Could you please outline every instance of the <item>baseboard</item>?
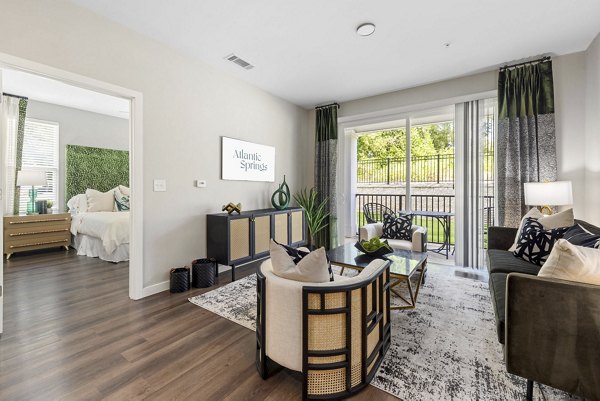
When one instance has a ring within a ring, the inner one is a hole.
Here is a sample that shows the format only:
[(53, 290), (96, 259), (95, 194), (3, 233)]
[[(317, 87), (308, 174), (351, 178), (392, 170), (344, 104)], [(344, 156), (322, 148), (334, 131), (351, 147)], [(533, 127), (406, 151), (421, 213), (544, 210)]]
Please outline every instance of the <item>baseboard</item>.
[(169, 290), (170, 286), (170, 282), (169, 281), (165, 281), (156, 284), (145, 287), (142, 290), (142, 298), (161, 292)]
[[(142, 298), (156, 294), (160, 292), (166, 291), (170, 289), (170, 281), (165, 281), (142, 288), (142, 294), (141, 298)], [(231, 270), (231, 266), (223, 265), (219, 264), (219, 273), (223, 273)]]

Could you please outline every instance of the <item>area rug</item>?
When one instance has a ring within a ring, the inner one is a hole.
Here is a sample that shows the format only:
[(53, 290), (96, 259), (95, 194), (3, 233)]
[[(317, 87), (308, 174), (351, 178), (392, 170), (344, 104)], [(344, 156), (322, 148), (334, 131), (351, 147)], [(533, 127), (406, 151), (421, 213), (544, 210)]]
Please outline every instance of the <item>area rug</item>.
[[(420, 291), (416, 309), (392, 311), (392, 345), (371, 384), (405, 401), (473, 400), (498, 401), (511, 400), (520, 401), (525, 399), (525, 379), (506, 373), (502, 357), (502, 346), (497, 342), (494, 317), (487, 283), (446, 274), (435, 274), (430, 270), (426, 283)], [(215, 290), (189, 299), (193, 303), (252, 330), (255, 330), (256, 306), (256, 278), (254, 274)], [(534, 400), (576, 400), (580, 399), (549, 387), (535, 385)]]

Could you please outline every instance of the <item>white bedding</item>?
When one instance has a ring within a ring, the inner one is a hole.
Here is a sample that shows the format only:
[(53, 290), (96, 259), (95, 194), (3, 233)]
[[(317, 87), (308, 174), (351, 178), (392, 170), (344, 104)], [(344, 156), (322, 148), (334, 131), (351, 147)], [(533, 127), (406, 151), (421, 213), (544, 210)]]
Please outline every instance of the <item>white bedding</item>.
[(86, 212), (76, 214), (72, 216), (71, 233), (76, 236), (82, 234), (100, 239), (104, 248), (107, 253), (111, 254), (120, 246), (124, 244), (129, 244), (129, 212)]

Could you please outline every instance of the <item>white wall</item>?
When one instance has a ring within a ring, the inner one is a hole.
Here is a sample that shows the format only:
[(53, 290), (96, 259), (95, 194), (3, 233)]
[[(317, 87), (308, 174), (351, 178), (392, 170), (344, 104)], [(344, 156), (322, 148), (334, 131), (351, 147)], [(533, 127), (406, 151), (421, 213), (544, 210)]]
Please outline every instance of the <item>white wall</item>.
[[(144, 286), (165, 282), (170, 268), (189, 263), (192, 259), (206, 255), (205, 213), (219, 212), (222, 205), (230, 201), (241, 202), (245, 209), (268, 207), (270, 195), (276, 188), (276, 183), (220, 181), (220, 135), (276, 146), (276, 175), (278, 182), (285, 175), (293, 193), (302, 181), (301, 172), (306, 159), (300, 150), (306, 147), (307, 112), (302, 109), (134, 32), (63, 0), (48, 2), (32, 0), (2, 0), (2, 12), (6, 17), (0, 27), (0, 52), (31, 60), (141, 92), (144, 97), (143, 123), (144, 135)], [(167, 182), (167, 192), (152, 192), (153, 178), (164, 178)], [(198, 178), (207, 179), (208, 187), (204, 189), (194, 188), (193, 183)], [(233, 49), (223, 49), (225, 55)]]
[(66, 203), (65, 194), (65, 153), (66, 145), (77, 145), (122, 150), (129, 150), (129, 120), (115, 117), (37, 101), (29, 99), (26, 117), (42, 120), (57, 122), (59, 126), (59, 199), (58, 206), (62, 211)]
[(585, 147), (585, 177), (586, 199), (586, 216), (589, 222), (600, 226), (600, 33), (592, 43), (586, 52), (586, 90), (585, 94), (586, 104)]
[(576, 218), (587, 219), (587, 214), (585, 198), (586, 190), (584, 175), (585, 171), (585, 161), (584, 157), (586, 145), (585, 136), (585, 53), (580, 52), (569, 55), (554, 58), (553, 63), (556, 137), (558, 170), (558, 179), (572, 181), (574, 203), (573, 207)]

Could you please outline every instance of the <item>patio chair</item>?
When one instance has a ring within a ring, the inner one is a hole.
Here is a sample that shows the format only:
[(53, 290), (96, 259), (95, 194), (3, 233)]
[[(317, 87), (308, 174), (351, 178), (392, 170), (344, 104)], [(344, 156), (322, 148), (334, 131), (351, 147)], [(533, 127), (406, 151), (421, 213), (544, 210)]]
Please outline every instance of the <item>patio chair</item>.
[[(359, 228), (359, 240), (369, 240), (375, 236), (383, 237), (383, 214), (396, 214), (391, 209), (381, 204), (375, 203), (368, 203), (364, 205), (363, 210), (368, 224)], [(427, 237), (428, 229), (424, 227), (412, 224), (412, 232), (411, 241), (395, 239), (388, 239), (388, 243), (392, 248), (399, 249), (410, 250), (420, 252), (427, 252)]]
[(377, 203), (366, 203), (363, 207), (364, 216), (368, 224), (380, 222), (384, 222), (383, 221), (384, 214), (389, 214), (394, 215), (395, 213), (393, 210), (384, 205)]

